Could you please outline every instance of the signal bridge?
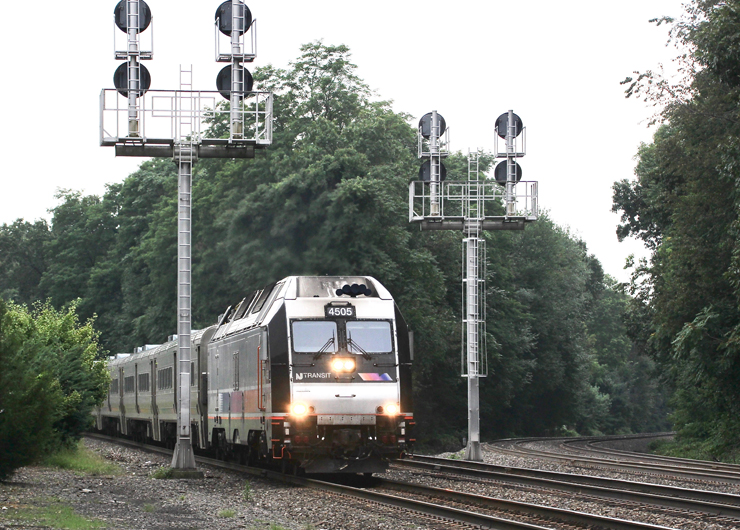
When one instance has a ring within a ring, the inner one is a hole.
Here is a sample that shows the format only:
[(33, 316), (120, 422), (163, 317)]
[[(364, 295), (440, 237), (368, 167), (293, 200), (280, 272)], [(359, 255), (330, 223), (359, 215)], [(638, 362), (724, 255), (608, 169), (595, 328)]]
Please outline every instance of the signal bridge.
[[(219, 103), (223, 94), (217, 91), (167, 90), (149, 90), (138, 99), (137, 116), (140, 125), (135, 135), (130, 135), (129, 102), (119, 89), (103, 89), (100, 98), (100, 146), (114, 146), (118, 156), (173, 157), (175, 143), (185, 139), (196, 148), (198, 158), (253, 158), (256, 148), (270, 145), (272, 140), (273, 105), (271, 92), (251, 92), (244, 95), (243, 104), (233, 110)], [(231, 119), (243, 123), (242, 133), (234, 133), (229, 126)]]
[[(436, 199), (440, 208), (436, 215), (432, 215), (433, 196), (428, 182), (420, 181), (411, 182), (409, 188), (409, 222), (421, 224), (421, 230), (465, 230), (471, 222), (478, 222), (481, 230), (523, 230), (526, 223), (538, 220), (538, 193), (536, 181), (520, 181), (514, 197), (516, 206), (511, 215), (506, 215), (505, 210), (506, 189), (495, 181), (476, 181), (450, 181), (440, 182)], [(472, 218), (469, 206), (472, 202), (476, 208), (476, 213)]]
[[(523, 230), (526, 224), (538, 220), (537, 182), (521, 182), (522, 171), (516, 159), (526, 155), (526, 133), (521, 120), (512, 110), (496, 119), (495, 136), (495, 148), (496, 158), (506, 158), (496, 166), (493, 178), (481, 178), (479, 169), (480, 153), (468, 153), (468, 181), (446, 181), (447, 171), (442, 160), (449, 156), (449, 130), (442, 116), (434, 110), (421, 118), (418, 130), (418, 157), (425, 160), (419, 171), (419, 180), (409, 183), (409, 222), (419, 224), (422, 230), (458, 230), (463, 232), (462, 297), (463, 304), (461, 372), (468, 385), (468, 433), (465, 455), (466, 460), (481, 461), (479, 405), (479, 379), (488, 376), (486, 320), (486, 239), (482, 237), (481, 230)], [(505, 150), (499, 150), (498, 138), (505, 140)]]

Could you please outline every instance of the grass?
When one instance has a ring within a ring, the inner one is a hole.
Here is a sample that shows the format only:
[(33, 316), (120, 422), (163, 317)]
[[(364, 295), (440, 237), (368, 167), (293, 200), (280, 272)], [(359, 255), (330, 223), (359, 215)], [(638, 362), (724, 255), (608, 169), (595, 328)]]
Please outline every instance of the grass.
[(250, 501), (251, 499), (252, 494), (251, 485), (248, 479), (245, 483), (242, 494), (245, 501)]
[(95, 530), (105, 528), (106, 524), (99, 520), (90, 520), (75, 514), (71, 507), (58, 501), (53, 501), (50, 505), (41, 507), (23, 508), (14, 513), (4, 512), (4, 516), (14, 520), (33, 523), (45, 527), (62, 530)]
[(144, 507), (144, 511), (147, 513), (151, 513), (155, 512), (155, 508), (153, 505), (149, 504), (145, 504)]
[(236, 514), (235, 510), (228, 509), (227, 510), (223, 510), (219, 512), (218, 511), (218, 516), (224, 518), (230, 518), (234, 517)]
[(117, 475), (123, 472), (121, 468), (117, 465), (109, 462), (94, 452), (86, 448), (81, 441), (75, 447), (63, 449), (44, 458), (41, 463), (43, 466), (69, 470), (79, 473), (91, 475)]
[(173, 471), (171, 467), (165, 467), (163, 466), (154, 471), (150, 476), (151, 478), (158, 479), (171, 479), (173, 475)]

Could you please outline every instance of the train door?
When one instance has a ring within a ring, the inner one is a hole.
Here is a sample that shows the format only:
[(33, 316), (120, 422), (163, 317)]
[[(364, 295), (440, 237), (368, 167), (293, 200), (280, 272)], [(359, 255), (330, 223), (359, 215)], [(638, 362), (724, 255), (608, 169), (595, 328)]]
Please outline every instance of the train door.
[(118, 371), (119, 371), (118, 399), (119, 401), (119, 426), (121, 434), (127, 434), (126, 429), (126, 413), (124, 403), (124, 371), (123, 367), (119, 367)]
[(138, 397), (139, 392), (138, 375), (138, 363), (135, 363), (134, 368), (135, 368), (134, 373), (134, 382), (135, 402), (135, 406), (137, 414), (140, 414), (141, 410), (140, 409)]
[(156, 401), (158, 381), (157, 376), (157, 365), (156, 360), (152, 359), (150, 362), (150, 375), (151, 381), (150, 385), (151, 391), (152, 427), (152, 436), (155, 441), (162, 441), (159, 432), (159, 425), (157, 401)]

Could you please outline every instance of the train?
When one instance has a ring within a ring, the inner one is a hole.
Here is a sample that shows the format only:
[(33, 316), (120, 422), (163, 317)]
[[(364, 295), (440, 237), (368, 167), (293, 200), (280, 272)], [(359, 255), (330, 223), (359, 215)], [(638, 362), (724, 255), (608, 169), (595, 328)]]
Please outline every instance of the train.
[[(389, 291), (376, 279), (366, 276), (290, 276), (251, 293), (225, 311), (214, 325), (191, 333), (191, 437), (194, 449), (243, 463), (271, 465), (298, 473), (380, 473), (386, 470), (390, 461), (412, 451), (415, 440), (412, 389), (413, 335)], [(178, 344), (176, 335), (163, 344), (142, 346), (133, 353), (113, 355), (108, 362), (111, 381), (107, 399), (93, 411), (96, 429), (109, 434), (174, 447), (177, 439), (178, 385)]]

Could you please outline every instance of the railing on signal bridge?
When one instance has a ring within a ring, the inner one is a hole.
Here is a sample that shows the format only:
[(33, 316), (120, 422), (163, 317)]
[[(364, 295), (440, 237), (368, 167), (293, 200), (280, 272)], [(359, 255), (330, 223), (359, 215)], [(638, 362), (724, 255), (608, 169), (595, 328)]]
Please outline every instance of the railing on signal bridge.
[(409, 186), (409, 222), (439, 222), (464, 223), (465, 218), (496, 222), (519, 221), (530, 222), (538, 219), (537, 181), (520, 181), (516, 187), (516, 202), (515, 215), (505, 216), (505, 187), (493, 181), (446, 181), (438, 184), (439, 215), (432, 215), (432, 188), (427, 181), (412, 181)]
[(138, 117), (140, 124), (139, 136), (129, 136), (129, 101), (115, 89), (103, 89), (100, 98), (100, 111), (101, 119), (100, 142), (104, 147), (123, 143), (156, 144), (170, 144), (179, 139), (182, 127), (186, 126), (193, 142), (208, 145), (270, 145), (272, 141), (273, 101), (272, 94), (268, 92), (247, 92), (236, 117), (243, 123), (242, 134), (234, 135), (230, 132), (230, 121), (232, 117), (228, 104), (217, 91), (148, 90), (139, 100)]

